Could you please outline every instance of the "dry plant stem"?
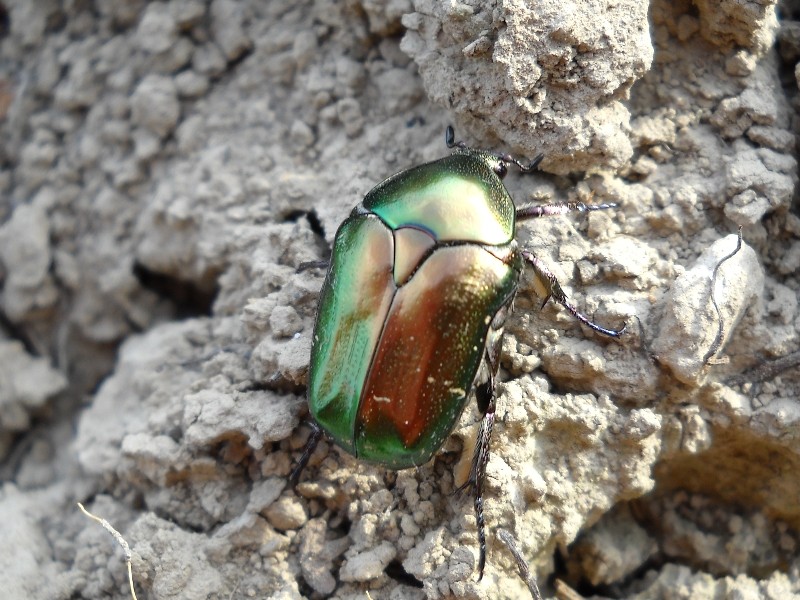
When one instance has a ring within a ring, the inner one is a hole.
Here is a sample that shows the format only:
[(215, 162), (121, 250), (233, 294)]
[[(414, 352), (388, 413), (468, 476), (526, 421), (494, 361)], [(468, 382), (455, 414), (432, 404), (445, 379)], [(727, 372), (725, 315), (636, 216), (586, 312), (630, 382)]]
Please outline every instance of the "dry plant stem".
[(559, 579), (555, 580), (556, 596), (559, 600), (584, 600), (583, 596), (574, 590), (567, 584), (563, 581)]
[(497, 536), (506, 546), (511, 553), (517, 563), (520, 575), (525, 582), (534, 600), (543, 600), (535, 578), (530, 572), (529, 566), (518, 549), (511, 534), (507, 531), (503, 529), (497, 529)]
[(780, 358), (764, 363), (747, 371), (741, 375), (733, 377), (727, 380), (727, 385), (740, 385), (748, 382), (759, 383), (773, 378), (784, 371), (794, 367), (800, 366), (800, 351), (796, 351)]
[(718, 330), (714, 341), (709, 349), (704, 356), (703, 363), (708, 363), (710, 358), (718, 351), (722, 342), (724, 330), (724, 326), (721, 312), (717, 303), (715, 291), (718, 272), (722, 264), (740, 251), (742, 243), (742, 227), (740, 226), (738, 230), (738, 237), (737, 244), (734, 250), (719, 261), (713, 270), (711, 282), (711, 301), (717, 315), (718, 321)]
[(131, 593), (133, 600), (137, 600), (134, 587), (132, 573), (132, 554), (129, 545), (119, 532), (109, 523), (104, 519), (98, 517), (87, 511), (81, 503), (77, 503), (80, 510), (88, 517), (97, 522), (112, 535), (117, 542), (122, 548), (125, 555), (125, 560), (127, 565), (128, 577)]

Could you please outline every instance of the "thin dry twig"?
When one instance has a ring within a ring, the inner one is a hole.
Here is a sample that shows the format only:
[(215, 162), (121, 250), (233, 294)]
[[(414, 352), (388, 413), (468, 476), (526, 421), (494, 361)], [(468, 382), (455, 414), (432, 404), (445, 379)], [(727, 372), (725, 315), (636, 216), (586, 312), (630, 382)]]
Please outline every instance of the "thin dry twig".
[(132, 572), (132, 553), (128, 544), (119, 532), (107, 521), (91, 513), (85, 509), (80, 502), (76, 504), (82, 512), (88, 517), (98, 523), (112, 535), (117, 542), (122, 548), (125, 555), (125, 560), (127, 565), (128, 577), (131, 593), (133, 600), (137, 600), (134, 587)]
[(510, 533), (503, 529), (497, 529), (497, 536), (506, 546), (511, 553), (517, 563), (520, 575), (525, 582), (534, 600), (542, 600), (535, 577), (531, 574), (528, 564), (516, 546), (514, 539)]
[(584, 597), (573, 589), (561, 579), (556, 579), (555, 583), (556, 597), (560, 600), (584, 600)]
[(722, 315), (716, 300), (716, 283), (718, 272), (722, 264), (740, 251), (742, 244), (742, 227), (740, 226), (738, 230), (738, 235), (737, 244), (734, 250), (730, 253), (722, 258), (716, 265), (713, 271), (711, 281), (711, 302), (717, 314), (718, 322), (718, 329), (717, 334), (711, 346), (704, 356), (703, 360), (703, 364), (708, 363), (710, 358), (718, 351), (722, 342), (724, 331), (724, 325)]
[(748, 382), (757, 383), (772, 379), (784, 371), (796, 367), (800, 366), (800, 350), (770, 361), (766, 361), (740, 375), (734, 376), (725, 381), (729, 385), (741, 385)]

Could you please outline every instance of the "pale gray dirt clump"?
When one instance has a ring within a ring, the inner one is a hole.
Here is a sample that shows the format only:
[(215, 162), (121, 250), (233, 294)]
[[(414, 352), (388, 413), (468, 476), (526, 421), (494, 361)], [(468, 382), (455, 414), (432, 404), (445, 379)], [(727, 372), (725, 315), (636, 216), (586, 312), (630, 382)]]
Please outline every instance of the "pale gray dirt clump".
[[(795, 140), (799, 129), (800, 6), (770, 2), (520, 2), (179, 0), (79, 2), (0, 0), (0, 522), (0, 589), (8, 599), (129, 598), (123, 558), (106, 532), (77, 512), (78, 500), (113, 524), (130, 543), (140, 599), (238, 598), (520, 598), (528, 594), (494, 529), (509, 530), (550, 596), (553, 576), (586, 593), (619, 598), (789, 598), (800, 593), (800, 379), (797, 366), (763, 377), (750, 369), (799, 351), (800, 238)], [(531, 274), (524, 275), (503, 345), (497, 420), (486, 480), (488, 563), (483, 581), (477, 582), (477, 534), (470, 497), (452, 494), (466, 477), (480, 415), (472, 405), (433, 462), (397, 474), (358, 461), (323, 441), (294, 492), (286, 478), (308, 435), (303, 419), (310, 341), (323, 270), (297, 267), (327, 257), (337, 226), (370, 188), (393, 172), (445, 155), (444, 128), (451, 123), (465, 142), (530, 158), (543, 151), (542, 173), (505, 179), (516, 202), (617, 203), (615, 209), (529, 221), (519, 226), (519, 239), (551, 267), (576, 305), (601, 325), (628, 328), (619, 342), (581, 327), (563, 308), (536, 297)]]

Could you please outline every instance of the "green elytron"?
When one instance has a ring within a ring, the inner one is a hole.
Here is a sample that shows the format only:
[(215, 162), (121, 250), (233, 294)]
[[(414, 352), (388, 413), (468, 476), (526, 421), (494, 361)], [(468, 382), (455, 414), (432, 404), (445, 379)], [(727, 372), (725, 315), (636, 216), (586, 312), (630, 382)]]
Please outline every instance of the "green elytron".
[(317, 426), (292, 476), (295, 481), (324, 431), (338, 445), (360, 459), (400, 470), (429, 462), (453, 430), (469, 398), (474, 395), (484, 416), (467, 485), (474, 490), (480, 549), (479, 572), (482, 577), (485, 560), (482, 484), (495, 412), (494, 390), (503, 328), (525, 261), (533, 267), (538, 291), (562, 304), (583, 323), (602, 334), (617, 337), (624, 331), (601, 328), (570, 305), (555, 277), (532, 253), (518, 248), (515, 238), (516, 220), (611, 207), (611, 205), (588, 206), (576, 203), (516, 208), (502, 181), (510, 163), (530, 172), (541, 159), (525, 166), (508, 156), (493, 154), (454, 143), (452, 127), (447, 129), (447, 144), (456, 151), (447, 157), (397, 173), (372, 189), (337, 230), (330, 266), (321, 291), (312, 344), (308, 393), (309, 410)]

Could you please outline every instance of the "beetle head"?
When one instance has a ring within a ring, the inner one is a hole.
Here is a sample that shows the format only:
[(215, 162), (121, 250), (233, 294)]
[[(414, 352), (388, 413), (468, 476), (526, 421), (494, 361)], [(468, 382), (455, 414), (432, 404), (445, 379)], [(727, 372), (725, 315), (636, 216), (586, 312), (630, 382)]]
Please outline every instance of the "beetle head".
[(500, 179), (503, 179), (507, 173), (509, 165), (513, 164), (523, 173), (531, 172), (536, 169), (544, 157), (542, 153), (537, 156), (528, 164), (525, 164), (508, 154), (497, 154), (469, 147), (462, 141), (455, 141), (455, 136), (453, 127), (448, 125), (445, 132), (446, 144), (448, 148), (455, 148), (459, 151), (468, 154), (479, 157), (490, 166)]

